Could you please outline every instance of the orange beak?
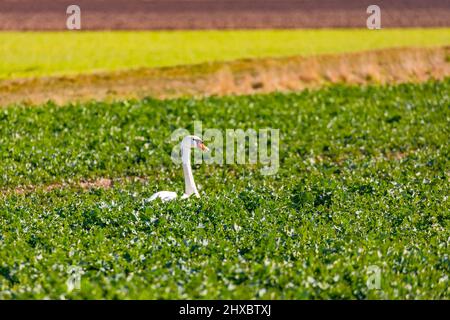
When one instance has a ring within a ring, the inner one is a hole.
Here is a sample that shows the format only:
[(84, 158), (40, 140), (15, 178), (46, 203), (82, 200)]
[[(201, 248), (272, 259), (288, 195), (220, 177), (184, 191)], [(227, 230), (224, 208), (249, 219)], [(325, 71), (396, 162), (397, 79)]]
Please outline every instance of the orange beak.
[(198, 146), (202, 151), (209, 151), (209, 148), (205, 146), (206, 145), (202, 142), (200, 142), (199, 141)]

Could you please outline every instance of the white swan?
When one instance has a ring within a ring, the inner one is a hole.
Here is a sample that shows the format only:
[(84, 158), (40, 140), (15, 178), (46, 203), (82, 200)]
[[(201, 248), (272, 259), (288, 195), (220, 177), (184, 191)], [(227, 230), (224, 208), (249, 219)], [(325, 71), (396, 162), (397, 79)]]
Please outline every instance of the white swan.
[[(190, 135), (184, 138), (181, 143), (181, 151), (183, 172), (185, 181), (185, 192), (181, 199), (185, 199), (193, 195), (197, 197), (200, 196), (194, 181), (191, 165), (191, 148), (197, 148), (203, 151), (208, 151), (209, 149), (205, 146), (203, 142), (199, 137)], [(169, 191), (161, 191), (154, 194), (150, 197), (150, 201), (153, 201), (159, 199), (164, 202), (173, 200), (177, 198), (177, 193)]]

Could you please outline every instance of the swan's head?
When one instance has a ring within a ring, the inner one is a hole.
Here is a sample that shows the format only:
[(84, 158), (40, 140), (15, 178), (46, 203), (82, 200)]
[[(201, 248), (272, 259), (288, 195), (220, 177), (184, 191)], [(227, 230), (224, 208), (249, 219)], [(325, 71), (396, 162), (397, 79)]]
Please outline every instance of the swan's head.
[(195, 148), (199, 149), (203, 151), (207, 151), (209, 150), (203, 142), (202, 139), (197, 136), (191, 135), (187, 136), (182, 140), (182, 146), (185, 146), (191, 148)]

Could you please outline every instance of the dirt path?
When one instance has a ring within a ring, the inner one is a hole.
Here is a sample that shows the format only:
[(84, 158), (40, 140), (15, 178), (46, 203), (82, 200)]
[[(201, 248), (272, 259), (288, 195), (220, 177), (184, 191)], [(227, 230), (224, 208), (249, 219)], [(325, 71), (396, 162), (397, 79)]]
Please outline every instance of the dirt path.
[(100, 189), (111, 189), (117, 184), (119, 185), (125, 183), (133, 183), (131, 182), (145, 183), (148, 181), (148, 177), (123, 177), (121, 178), (100, 178), (69, 183), (54, 183), (46, 185), (32, 185), (16, 187), (11, 189), (6, 188), (0, 191), (0, 196), (7, 196), (11, 194), (27, 194), (35, 192), (38, 190), (41, 190), (45, 192), (50, 192), (54, 190), (65, 189), (77, 189), (81, 190)]
[(277, 91), (295, 91), (335, 83), (358, 84), (416, 82), (424, 81), (431, 78), (440, 79), (450, 76), (450, 47), (443, 48), (411, 48), (391, 49), (335, 55), (326, 55), (311, 57), (270, 58), (188, 66), (153, 69), (143, 69), (85, 75), (28, 79), (6, 80), (0, 81), (0, 106), (16, 103), (40, 104), (52, 100), (59, 104), (70, 102), (93, 100), (110, 100), (129, 98), (142, 98), (148, 96), (159, 98), (171, 98), (183, 96), (202, 97), (212, 95), (267, 93)]
[(450, 0), (379, 0), (375, 1), (371, 0), (126, 0), (76, 0), (1, 0), (0, 5), (0, 30), (64, 30), (67, 17), (66, 8), (75, 2), (82, 9), (82, 29), (87, 30), (110, 29), (191, 29), (232, 28), (318, 28), (347, 27), (366, 28), (366, 8), (373, 3), (379, 5), (382, 10), (382, 27), (439, 27), (450, 26)]

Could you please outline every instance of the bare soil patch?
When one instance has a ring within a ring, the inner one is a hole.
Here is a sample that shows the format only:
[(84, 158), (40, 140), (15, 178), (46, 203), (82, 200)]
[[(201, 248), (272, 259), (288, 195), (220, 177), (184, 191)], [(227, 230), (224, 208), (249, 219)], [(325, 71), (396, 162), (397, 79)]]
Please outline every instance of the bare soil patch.
[(72, 189), (77, 189), (86, 191), (92, 189), (111, 189), (117, 184), (134, 182), (143, 183), (147, 182), (149, 178), (141, 177), (135, 177), (107, 178), (102, 177), (102, 178), (91, 179), (87, 179), (79, 181), (74, 182), (54, 183), (47, 185), (30, 185), (17, 187), (13, 189), (5, 189), (0, 192), (0, 194), (5, 195), (13, 193), (16, 194), (27, 194), (35, 192), (38, 190), (41, 190), (45, 192), (51, 192), (52, 190), (65, 189), (71, 188)]
[[(369, 5), (374, 4), (372, 0), (175, 0), (77, 0), (76, 4), (82, 8), (82, 30), (107, 30), (183, 29), (265, 28), (365, 28), (367, 16), (366, 9)], [(0, 30), (66, 30), (66, 8), (74, 2), (70, 0), (6, 0), (0, 2)], [(382, 27), (450, 27), (450, 5), (448, 0), (379, 0), (375, 2), (382, 8)]]

